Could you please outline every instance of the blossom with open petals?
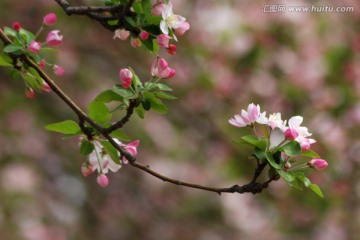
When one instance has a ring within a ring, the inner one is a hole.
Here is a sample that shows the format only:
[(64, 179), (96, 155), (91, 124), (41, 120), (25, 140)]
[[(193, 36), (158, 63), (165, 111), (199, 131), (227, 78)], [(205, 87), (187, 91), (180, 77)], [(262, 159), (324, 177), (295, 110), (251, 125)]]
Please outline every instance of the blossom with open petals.
[(152, 64), (151, 70), (152, 76), (155, 76), (159, 78), (171, 78), (175, 75), (176, 71), (168, 66), (168, 64), (166, 60), (162, 58), (159, 58), (157, 61)]
[(301, 126), (300, 126), (303, 121), (303, 117), (299, 116), (294, 116), (289, 119), (288, 123), (289, 127), (285, 130), (284, 135), (288, 134), (288, 138), (291, 131), (291, 133), (293, 137), (293, 139), (289, 138), (289, 140), (294, 140), (298, 142), (299, 142), (302, 151), (306, 151), (310, 149), (310, 145), (317, 142), (314, 139), (308, 138), (313, 134), (309, 133), (308, 128)]
[(166, 4), (162, 12), (162, 16), (163, 20), (160, 23), (160, 28), (163, 33), (168, 35), (169, 33), (169, 28), (172, 29), (176, 29), (180, 27), (186, 20), (186, 18), (182, 17), (183, 16), (173, 14), (172, 5), (170, 4)]
[(113, 39), (119, 38), (119, 39), (123, 40), (123, 41), (127, 39), (130, 34), (130, 32), (124, 29), (119, 29), (115, 30), (115, 31)]
[[(88, 161), (91, 167), (92, 168), (100, 173), (107, 174), (109, 171), (116, 172), (121, 168), (121, 165), (114, 162), (111, 158), (106, 152), (101, 145), (101, 143), (97, 141), (94, 141), (94, 150), (89, 156)], [(119, 144), (122, 143), (116, 139), (113, 140)]]
[[(137, 148), (140, 142), (139, 140), (136, 140), (128, 144), (123, 144), (119, 145), (125, 147), (125, 150), (131, 154), (132, 156), (136, 156), (137, 154)], [(127, 158), (125, 156), (123, 159), (123, 163), (126, 164), (129, 162)]]
[(241, 109), (241, 113), (236, 115), (232, 118), (229, 121), (230, 124), (237, 127), (244, 127), (248, 125), (251, 125), (257, 122), (261, 124), (265, 124), (267, 123), (267, 119), (265, 116), (266, 112), (261, 113), (260, 110), (260, 106), (252, 103), (248, 105), (247, 111)]
[(62, 35), (59, 35), (60, 30), (54, 30), (50, 32), (49, 32), (46, 38), (46, 41), (47, 45), (51, 46), (55, 46), (61, 44), (63, 37)]
[(30, 51), (35, 53), (38, 54), (40, 50), (42, 44), (40, 43), (42, 42), (38, 42), (33, 40), (29, 45), (28, 48)]

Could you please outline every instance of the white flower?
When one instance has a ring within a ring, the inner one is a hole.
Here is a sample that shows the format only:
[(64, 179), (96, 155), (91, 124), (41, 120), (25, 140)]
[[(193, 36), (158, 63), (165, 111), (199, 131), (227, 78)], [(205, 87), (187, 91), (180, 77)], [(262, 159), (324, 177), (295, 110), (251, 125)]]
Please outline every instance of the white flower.
[[(183, 16), (173, 14), (172, 7), (172, 5), (170, 4), (166, 4), (162, 12), (162, 16), (163, 20), (160, 23), (160, 28), (163, 33), (167, 35), (169, 34), (169, 28), (172, 29), (176, 29), (180, 27), (186, 20), (186, 18), (182, 17)], [(175, 35), (174, 38), (176, 41)]]
[[(92, 142), (94, 143), (95, 148), (93, 152), (89, 155), (89, 163), (94, 170), (96, 170), (100, 173), (107, 174), (110, 169), (113, 172), (117, 172), (121, 167), (121, 165), (114, 162), (111, 158), (104, 150), (100, 142), (96, 141)], [(120, 145), (121, 143), (118, 139), (113, 139), (114, 141)]]
[(283, 131), (285, 131), (286, 127), (286, 119), (284, 122), (281, 118), (281, 113), (272, 113), (274, 114), (270, 114), (269, 119), (268, 117), (267, 125), (269, 125), (273, 131), (276, 128), (278, 128)]

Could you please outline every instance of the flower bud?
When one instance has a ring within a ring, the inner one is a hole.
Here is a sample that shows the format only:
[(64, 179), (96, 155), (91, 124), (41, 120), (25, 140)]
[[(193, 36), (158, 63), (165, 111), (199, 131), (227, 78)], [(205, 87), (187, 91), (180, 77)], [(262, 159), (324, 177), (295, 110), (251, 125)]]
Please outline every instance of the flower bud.
[(82, 173), (84, 177), (86, 177), (93, 173), (95, 171), (95, 167), (94, 169), (90, 164), (85, 162), (81, 167), (81, 173)]
[(140, 42), (139, 38), (131, 38), (131, 46), (134, 48), (141, 46), (141, 42)]
[(55, 65), (54, 64), (53, 71), (54, 69), (54, 73), (56, 76), (60, 76), (64, 75), (64, 71), (65, 72), (63, 68), (61, 66)]
[(140, 32), (139, 36), (141, 40), (145, 40), (144, 41), (148, 39), (149, 35), (149, 33), (145, 31), (141, 31), (143, 32)]
[(49, 26), (51, 26), (55, 24), (57, 19), (56, 15), (53, 13), (49, 13), (51, 14), (47, 14), (44, 18), (43, 21), (44, 25)]
[(63, 37), (64, 36), (59, 35), (60, 30), (54, 30), (50, 32), (49, 32), (46, 38), (46, 41), (47, 45), (51, 46), (55, 46), (61, 44)]
[(308, 165), (313, 168), (317, 170), (321, 170), (325, 169), (328, 165), (328, 164), (325, 160), (321, 159), (312, 159), (312, 160), (308, 162)]
[(12, 25), (14, 30), (18, 32), (20, 31), (21, 27), (20, 23), (18, 22), (14, 22)]
[(129, 88), (131, 86), (133, 75), (131, 71), (129, 69), (125, 68), (123, 69), (121, 69), (119, 73), (119, 77), (122, 82), (122, 87), (125, 88)]
[(157, 41), (158, 45), (163, 47), (168, 48), (169, 46), (169, 40), (172, 38), (166, 34), (161, 34), (157, 36)]
[(113, 39), (119, 38), (119, 39), (123, 40), (123, 41), (127, 39), (130, 34), (130, 32), (124, 29), (117, 29), (115, 32)]
[(41, 46), (41, 42), (37, 42), (33, 40), (29, 45), (28, 48), (31, 52), (38, 54), (40, 50)]
[(104, 174), (102, 174), (97, 177), (97, 181), (98, 185), (102, 187), (103, 188), (107, 187), (109, 183), (108, 177)]
[(38, 64), (41, 69), (45, 69), (44, 68), (46, 64), (46, 63), (45, 59), (42, 60), (38, 63), (40, 64)]
[(33, 99), (35, 95), (35, 93), (33, 89), (31, 88), (29, 88), (25, 93), (26, 98), (31, 99)]
[(181, 27), (179, 27), (174, 31), (176, 35), (180, 36), (184, 34), (186, 31), (190, 29), (190, 24), (188, 22), (184, 22), (179, 26)]
[(157, 16), (162, 16), (162, 13), (165, 7), (165, 3), (161, 2), (157, 2), (159, 3), (154, 4), (152, 7), (151, 13)]
[(284, 165), (284, 169), (287, 170), (291, 168), (291, 163), (290, 162), (286, 162)]
[(169, 44), (169, 48), (168, 46), (167, 50), (170, 55), (175, 55), (176, 53), (176, 49), (177, 49), (176, 45), (172, 44)]
[(285, 131), (284, 136), (285, 134), (285, 139), (293, 141), (294, 140), (299, 136), (299, 134), (296, 130), (289, 128)]
[(301, 149), (302, 153), (303, 152), (310, 150), (310, 146), (311, 144), (309, 140), (307, 139), (303, 139), (303, 140), (299, 142)]
[(44, 81), (43, 80), (42, 90), (46, 92), (51, 92), (52, 90), (50, 86)]

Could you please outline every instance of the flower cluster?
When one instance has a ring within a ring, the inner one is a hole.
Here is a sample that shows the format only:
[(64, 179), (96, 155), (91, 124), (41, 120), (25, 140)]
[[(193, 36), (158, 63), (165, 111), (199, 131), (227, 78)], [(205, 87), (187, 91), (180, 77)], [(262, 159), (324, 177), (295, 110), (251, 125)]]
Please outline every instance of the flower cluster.
[[(50, 13), (44, 16), (42, 25), (39, 30), (35, 36), (31, 33), (22, 28), (20, 22), (14, 22), (12, 26), (15, 33), (8, 30), (8, 35), (15, 37), (21, 45), (21, 49), (25, 51), (38, 63), (39, 67), (43, 69), (47, 65), (51, 66), (55, 75), (58, 76), (62, 76), (65, 71), (61, 66), (54, 64), (47, 63), (40, 53), (44, 45), (49, 47), (53, 47), (58, 45), (62, 43), (63, 36), (60, 34), (60, 30), (53, 30), (48, 33), (44, 42), (36, 40), (45, 27), (52, 26), (56, 24), (57, 18), (54, 13)], [(38, 87), (30, 82), (29, 78), (37, 78), (29, 71), (23, 69), (21, 72), (24, 79), (26, 83), (26, 89), (25, 96), (30, 99), (34, 98), (35, 94), (34, 88)], [(37, 79), (42, 88), (36, 90), (42, 90), (48, 92), (52, 91), (51, 90), (50, 86), (41, 79)]]
[[(106, 175), (109, 171), (116, 172), (122, 167), (121, 163), (127, 164), (128, 160), (124, 157), (122, 162), (116, 163), (102, 145), (100, 141), (94, 141), (90, 144), (93, 144), (94, 148), (88, 157), (87, 161), (82, 164), (81, 171), (84, 177), (88, 176), (96, 171), (98, 172), (97, 183), (102, 187), (106, 187), (109, 182), (108, 178)], [(134, 156), (138, 155), (137, 154), (137, 147), (140, 143), (139, 140), (134, 141), (128, 144), (124, 144), (117, 139), (113, 138), (113, 139), (119, 146), (123, 148)]]
[[(305, 177), (301, 170), (308, 168), (312, 168), (316, 170), (321, 170), (326, 168), (329, 164), (323, 159), (319, 158), (318, 154), (310, 150), (312, 144), (316, 143), (315, 139), (310, 138), (311, 134), (307, 127), (301, 126), (304, 117), (298, 116), (293, 116), (288, 121), (281, 118), (281, 113), (274, 113), (267, 116), (265, 111), (261, 113), (260, 106), (251, 103), (246, 110), (241, 110), (239, 114), (234, 115), (228, 122), (235, 127), (244, 127), (249, 126), (253, 128), (256, 136), (251, 135), (242, 137), (242, 142), (249, 144), (255, 147), (254, 156), (257, 159), (268, 163), (270, 167), (270, 174), (275, 179), (276, 174), (283, 177), (291, 186), (302, 189), (301, 182), (303, 182), (306, 187), (310, 187), (317, 195), (322, 196), (320, 189), (315, 184), (311, 184), (310, 180)], [(297, 158), (299, 156), (305, 157), (309, 157), (312, 159), (305, 162)], [(257, 128), (262, 129), (262, 135), (258, 134)]]

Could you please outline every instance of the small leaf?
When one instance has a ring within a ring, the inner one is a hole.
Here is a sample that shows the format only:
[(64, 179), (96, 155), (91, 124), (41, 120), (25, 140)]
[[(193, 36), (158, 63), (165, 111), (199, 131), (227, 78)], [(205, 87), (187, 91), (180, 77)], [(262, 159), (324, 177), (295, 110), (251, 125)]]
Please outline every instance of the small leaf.
[(313, 158), (320, 158), (320, 156), (315, 152), (311, 150), (307, 150), (309, 151), (301, 152), (300, 155), (303, 156)]
[(131, 90), (132, 89), (125, 89), (117, 85), (118, 86), (116, 86), (111, 90), (115, 93), (119, 95), (124, 98), (130, 99), (134, 99), (138, 97), (135, 95), (134, 94)]
[(317, 194), (319, 197), (324, 198), (324, 196), (322, 192), (319, 187), (315, 184), (311, 184), (309, 187), (313, 190), (313, 192)]
[(117, 129), (111, 133), (110, 136), (117, 139), (124, 141), (130, 141), (131, 139), (124, 133), (119, 129)]
[(37, 81), (37, 82), (41, 87), (43, 84), (43, 80), (39, 74), (34, 68), (30, 67), (28, 69), (33, 76), (34, 76)]
[(143, 107), (146, 111), (149, 111), (151, 108), (151, 104), (149, 100), (145, 98), (144, 97), (141, 101), (141, 103)]
[(120, 22), (119, 21), (118, 19), (114, 20), (108, 20), (108, 22), (107, 23), (112, 26), (116, 25)]
[(37, 81), (36, 77), (29, 73), (26, 73), (22, 75), (26, 83), (33, 89), (37, 91), (41, 91), (41, 87), (43, 85), (41, 84)]
[(168, 85), (161, 83), (156, 83), (156, 87), (157, 86), (159, 90), (164, 91), (172, 91), (172, 87), (171, 89)]
[(135, 21), (131, 18), (129, 17), (125, 17), (126, 21), (133, 27), (137, 27), (137, 25)]
[(257, 159), (261, 160), (265, 160), (266, 159), (265, 152), (265, 151), (258, 148), (255, 148), (254, 153)]
[(65, 121), (57, 123), (47, 125), (46, 127), (45, 125), (45, 129), (56, 132), (67, 134), (76, 134), (80, 132), (81, 132), (81, 130), (77, 123), (71, 120), (65, 120)]
[(94, 147), (93, 143), (90, 142), (86, 140), (84, 140), (81, 142), (80, 149), (80, 153), (85, 156), (90, 154), (94, 149)]
[(151, 12), (152, 6), (152, 4), (150, 0), (142, 0), (141, 2), (143, 11), (146, 13), (147, 12)]
[(7, 53), (13, 53), (18, 51), (22, 51), (22, 47), (21, 45), (13, 44), (8, 44), (8, 45), (4, 47), (3, 51)]
[(289, 172), (286, 172), (280, 169), (276, 171), (289, 183), (293, 182), (295, 179), (295, 175), (294, 177), (293, 173)]
[(8, 67), (12, 67), (11, 60), (11, 58), (4, 54), (1, 54), (0, 57), (0, 66)]
[(300, 180), (302, 182), (303, 182), (306, 187), (308, 187), (312, 184), (310, 180), (307, 178), (305, 176), (303, 172), (295, 172), (294, 174), (296, 178)]
[(274, 159), (272, 155), (272, 153), (268, 152), (265, 153), (266, 158), (270, 164), (270, 165), (276, 169), (281, 169), (280, 165), (277, 164)]
[(295, 180), (289, 183), (288, 181), (288, 184), (295, 188), (299, 190), (303, 190), (303, 184), (297, 179), (293, 179)]
[(120, 164), (121, 164), (118, 152), (116, 148), (109, 142), (108, 141), (104, 141), (100, 144), (102, 144), (106, 152), (111, 158), (115, 163)]
[(300, 154), (301, 150), (300, 144), (299, 143), (295, 141), (292, 141), (288, 143), (282, 147), (282, 149), (285, 153), (286, 155), (291, 156), (295, 156)]
[(15, 37), (17, 34), (17, 32), (13, 29), (8, 27), (4, 27), (4, 31), (7, 36)]
[(256, 147), (262, 150), (265, 150), (267, 145), (267, 140), (264, 138), (258, 138), (255, 136), (251, 135), (247, 135), (242, 137), (241, 138), (243, 143), (246, 143)]
[(96, 101), (94, 101), (89, 104), (89, 116), (95, 121), (101, 124), (106, 122), (110, 119), (112, 115), (109, 110), (107, 106), (102, 102)]
[(178, 98), (176, 97), (171, 95), (165, 92), (156, 92), (154, 93), (156, 97), (163, 98), (163, 99), (174, 100)]
[(27, 44), (30, 44), (35, 38), (34, 34), (22, 28), (21, 28), (19, 32), (22, 37), (25, 40)]
[(135, 110), (138, 116), (142, 119), (144, 119), (145, 110), (144, 110), (142, 106), (141, 107), (137, 107)]
[(108, 103), (114, 101), (118, 101), (122, 102), (123, 98), (123, 97), (116, 93), (111, 90), (106, 90), (102, 92), (95, 98), (95, 101), (106, 103)]

